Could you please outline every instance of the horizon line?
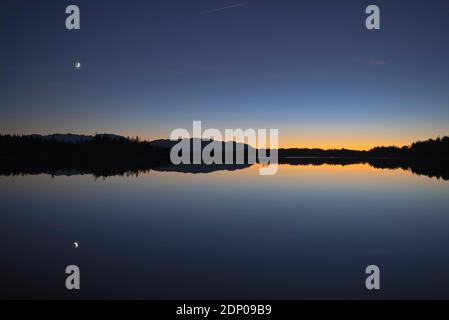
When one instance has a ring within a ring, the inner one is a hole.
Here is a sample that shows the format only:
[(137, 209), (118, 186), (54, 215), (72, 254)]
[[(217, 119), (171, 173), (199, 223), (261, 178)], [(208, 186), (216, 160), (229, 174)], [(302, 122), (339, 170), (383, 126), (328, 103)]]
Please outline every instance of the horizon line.
[[(330, 147), (323, 147), (315, 146), (311, 147), (301, 146), (279, 146), (272, 150), (301, 149), (308, 149), (310, 150), (317, 149), (326, 151), (339, 150), (360, 151), (358, 152), (369, 151), (375, 148), (387, 148), (392, 147), (399, 148), (410, 147), (413, 143), (430, 140), (441, 139), (449, 136), (449, 135), (440, 135), (436, 137), (430, 137), (423, 140), (418, 140), (412, 141), (408, 144), (398, 145), (393, 144), (389, 145), (385, 145), (379, 144), (374, 146), (362, 148), (355, 148), (338, 146)], [(78, 133), (73, 133), (69, 132), (65, 133), (55, 132), (57, 133), (45, 134), (35, 134), (37, 133), (26, 134), (0, 133), (0, 136), (34, 136), (32, 135), (40, 136), (65, 135), (83, 136), (90, 137), (94, 137), (97, 135), (109, 135), (116, 136), (128, 139), (128, 140), (139, 139), (140, 142), (152, 142), (160, 140), (175, 141), (168, 138), (162, 138), (148, 139), (142, 138), (138, 135), (134, 136), (117, 134), (104, 132), (105, 133), (101, 133), (95, 132), (94, 134)], [(258, 150), (269, 149), (267, 148), (258, 148), (249, 144), (246, 142), (239, 142), (235, 140), (231, 141), (220, 140), (219, 142), (226, 143), (233, 142), (246, 144)], [(202, 139), (203, 141), (212, 140), (196, 137), (191, 137), (183, 139)]]

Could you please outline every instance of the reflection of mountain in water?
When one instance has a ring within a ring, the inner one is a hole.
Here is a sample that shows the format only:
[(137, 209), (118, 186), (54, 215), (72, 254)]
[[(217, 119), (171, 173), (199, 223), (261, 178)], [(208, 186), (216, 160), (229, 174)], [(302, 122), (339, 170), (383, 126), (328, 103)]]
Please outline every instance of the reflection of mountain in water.
[(202, 173), (211, 173), (219, 171), (234, 171), (243, 169), (247, 168), (251, 166), (251, 164), (240, 164), (242, 165), (235, 164), (231, 164), (225, 165), (227, 164), (217, 165), (218, 164), (210, 165), (201, 164), (197, 165), (193, 164), (187, 165), (174, 165), (170, 165), (164, 166), (154, 168), (155, 171), (166, 172), (170, 172), (191, 173), (195, 174)]

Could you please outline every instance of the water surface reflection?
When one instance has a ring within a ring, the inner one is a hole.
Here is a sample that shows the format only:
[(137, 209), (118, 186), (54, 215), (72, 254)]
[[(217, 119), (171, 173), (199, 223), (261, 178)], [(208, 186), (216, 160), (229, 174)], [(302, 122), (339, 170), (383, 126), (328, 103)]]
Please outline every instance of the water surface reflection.
[[(205, 174), (183, 173), (153, 169), (142, 171), (138, 176), (110, 176), (106, 179), (95, 179), (90, 175), (54, 175), (0, 176), (1, 247), (2, 257), (1, 271), (5, 279), (0, 289), (1, 298), (242, 298), (289, 299), (312, 298), (449, 298), (449, 181), (412, 174), (409, 170), (378, 169), (366, 163), (346, 165), (299, 165), (283, 164), (276, 176), (258, 176), (258, 165), (232, 170), (219, 170)], [(79, 265), (82, 275), (82, 289), (76, 293), (64, 290), (65, 268), (69, 264)], [(364, 288), (365, 268), (370, 263), (381, 267), (381, 291), (369, 292)], [(80, 249), (72, 248), (73, 241), (80, 242)]]

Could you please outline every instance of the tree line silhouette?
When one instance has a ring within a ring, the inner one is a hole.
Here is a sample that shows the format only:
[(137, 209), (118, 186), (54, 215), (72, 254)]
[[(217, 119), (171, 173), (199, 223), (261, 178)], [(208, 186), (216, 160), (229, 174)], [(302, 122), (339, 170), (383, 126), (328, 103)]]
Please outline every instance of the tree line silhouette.
[(65, 158), (79, 159), (84, 158), (97, 159), (116, 158), (136, 158), (141, 157), (145, 158), (160, 159), (169, 156), (169, 152), (164, 148), (152, 145), (148, 142), (140, 141), (138, 137), (133, 139), (123, 138), (120, 139), (103, 135), (97, 135), (90, 138), (92, 139), (81, 139), (76, 142), (70, 142), (57, 140), (40, 136), (18, 135), (0, 135), (0, 156), (7, 157), (31, 157), (35, 159), (45, 159), (52, 158), (56, 159)]
[[(168, 148), (156, 145), (148, 141), (141, 141), (139, 137), (131, 138), (109, 135), (84, 136), (77, 141), (63, 141), (55, 139), (50, 136), (22, 135), (0, 135), (0, 156), (5, 157), (30, 156), (36, 158), (61, 157), (80, 157), (93, 156), (102, 158), (115, 157), (154, 157), (159, 158), (169, 156)], [(449, 137), (444, 137), (415, 142), (408, 146), (399, 147), (393, 146), (383, 147), (376, 147), (366, 151), (361, 151), (345, 149), (335, 149), (325, 150), (317, 148), (310, 149), (306, 148), (278, 149), (279, 157), (339, 157), (343, 158), (364, 157), (389, 157), (393, 158), (404, 157), (426, 157), (449, 158)], [(202, 148), (208, 144), (203, 142)]]
[(444, 137), (442, 138), (430, 139), (423, 141), (414, 142), (409, 146), (398, 147), (394, 146), (388, 146), (376, 147), (366, 151), (351, 150), (345, 149), (333, 149), (329, 150), (317, 149), (301, 149), (297, 148), (285, 149), (279, 149), (279, 155), (281, 158), (290, 157), (325, 157), (354, 158), (377, 158), (381, 157), (394, 158), (431, 158), (445, 159), (449, 158), (449, 137)]
[[(172, 166), (170, 160), (170, 148), (165, 147), (135, 138), (126, 138), (110, 135), (81, 136), (85, 137), (71, 142), (62, 141), (50, 136), (10, 135), (0, 135), (0, 175), (45, 173), (56, 174), (93, 174), (97, 176), (102, 176), (136, 174), (153, 169), (164, 171), (173, 171), (197, 173), (206, 173), (218, 170), (236, 170), (248, 167), (240, 165), (214, 165), (213, 169), (204, 165)], [(289, 149), (279, 149), (279, 163), (295, 165), (320, 165), (324, 164), (341, 165), (347, 165), (357, 163), (367, 163), (375, 168), (390, 169), (400, 168), (431, 177), (442, 178), (449, 181), (449, 166), (447, 165), (449, 157), (449, 137), (445, 137), (415, 142), (409, 146), (399, 147), (376, 147), (366, 151), (339, 149), (332, 150), (295, 148)], [(205, 142), (203, 147), (209, 143)]]

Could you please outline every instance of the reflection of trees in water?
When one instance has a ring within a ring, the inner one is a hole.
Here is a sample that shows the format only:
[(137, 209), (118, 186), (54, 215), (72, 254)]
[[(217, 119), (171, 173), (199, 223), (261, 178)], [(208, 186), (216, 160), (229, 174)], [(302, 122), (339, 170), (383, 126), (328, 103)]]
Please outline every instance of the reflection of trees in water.
[(174, 172), (198, 174), (203, 173), (211, 173), (219, 171), (234, 171), (250, 167), (250, 164), (232, 165), (206, 165), (202, 164), (198, 165), (173, 165), (165, 160), (158, 160), (150, 159), (135, 161), (112, 159), (105, 161), (71, 161), (61, 160), (57, 161), (43, 160), (11, 160), (2, 159), (0, 162), (0, 175), (9, 176), (47, 174), (54, 176), (92, 175), (96, 177), (125, 176), (136, 176), (150, 172), (152, 170), (162, 172)]
[(436, 178), (445, 180), (449, 180), (449, 168), (448, 161), (441, 160), (435, 161), (419, 159), (409, 159), (407, 160), (390, 160), (386, 161), (378, 160), (372, 160), (368, 162), (368, 163), (375, 168), (386, 169), (396, 169), (400, 168), (405, 170), (409, 170), (415, 174), (420, 175), (424, 175), (432, 178)]
[[(2, 159), (0, 162), (0, 175), (21, 175), (48, 174), (56, 176), (61, 175), (67, 176), (88, 174), (98, 177), (121, 176), (137, 176), (148, 172), (152, 170), (162, 172), (174, 172), (198, 174), (202, 173), (205, 174), (220, 171), (235, 171), (247, 168), (251, 166), (250, 164), (234, 165), (192, 165), (173, 165), (168, 161), (164, 160), (144, 159), (133, 161), (119, 159), (103, 161), (68, 161), (32, 160)], [(280, 158), (278, 164), (285, 164), (302, 166), (309, 165), (340, 165), (367, 164), (377, 169), (401, 169), (406, 170), (418, 175), (423, 175), (434, 178), (449, 180), (449, 167), (446, 161), (442, 160), (408, 159), (380, 158), (348, 158), (326, 157), (320, 158), (300, 157)]]
[(419, 158), (370, 158), (293, 158), (281, 158), (279, 161), (280, 164), (301, 165), (322, 165), (326, 164), (331, 165), (338, 165), (367, 164), (377, 169), (401, 169), (406, 170), (418, 175), (424, 175), (432, 178), (436, 178), (445, 180), (449, 180), (449, 167), (448, 162), (444, 159), (436, 159), (438, 160)]

